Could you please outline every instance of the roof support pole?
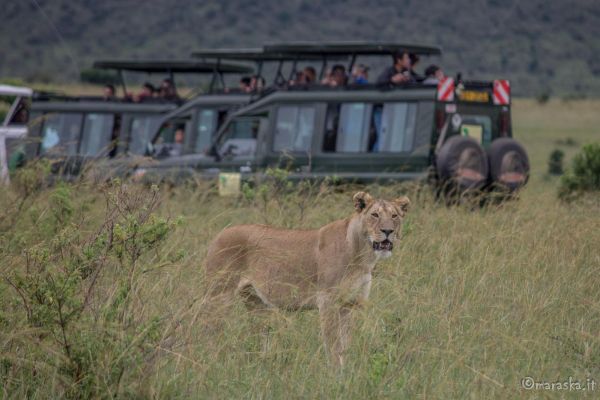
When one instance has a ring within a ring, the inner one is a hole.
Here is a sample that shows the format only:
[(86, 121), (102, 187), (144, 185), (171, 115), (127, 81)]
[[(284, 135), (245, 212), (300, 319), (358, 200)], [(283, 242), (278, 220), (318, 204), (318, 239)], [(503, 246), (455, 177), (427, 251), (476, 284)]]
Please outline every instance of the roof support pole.
[(289, 76), (288, 81), (290, 81), (293, 79), (296, 72), (298, 57), (297, 55), (296, 57), (293, 61), (292, 68), (291, 68)]
[(321, 69), (319, 76), (319, 81), (320, 81), (324, 78), (326, 69), (327, 67), (327, 56), (325, 55), (324, 54), (323, 59)]
[(348, 76), (351, 76), (352, 74), (352, 70), (356, 61), (356, 57), (357, 57), (355, 53), (353, 54), (352, 55), (351, 60), (348, 67)]
[(283, 84), (285, 81), (285, 77), (284, 77), (282, 72), (283, 60), (280, 60), (278, 64), (278, 66), (275, 79), (275, 84), (278, 85)]
[(120, 69), (118, 70), (118, 74), (121, 85), (123, 92), (123, 98), (127, 98), (127, 89), (123, 71), (124, 70)]
[(263, 65), (263, 60), (259, 60), (257, 63), (257, 76), (260, 77), (261, 77)]

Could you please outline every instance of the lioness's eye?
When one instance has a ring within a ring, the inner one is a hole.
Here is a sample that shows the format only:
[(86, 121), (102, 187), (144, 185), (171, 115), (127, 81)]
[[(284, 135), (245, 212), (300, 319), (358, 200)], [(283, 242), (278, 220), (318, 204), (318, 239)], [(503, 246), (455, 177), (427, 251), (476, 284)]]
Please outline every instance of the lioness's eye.
[(399, 216), (397, 214), (393, 214), (392, 217), (394, 219), (395, 219)]
[(375, 218), (379, 218), (379, 217), (378, 213), (372, 213), (371, 215)]

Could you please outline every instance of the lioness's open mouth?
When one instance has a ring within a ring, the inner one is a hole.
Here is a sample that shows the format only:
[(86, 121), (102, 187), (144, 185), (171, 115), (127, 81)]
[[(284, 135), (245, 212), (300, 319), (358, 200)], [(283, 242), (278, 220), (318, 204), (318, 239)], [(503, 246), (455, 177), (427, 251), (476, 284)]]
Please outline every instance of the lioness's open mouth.
[(393, 247), (393, 243), (390, 241), (386, 239), (386, 240), (379, 242), (373, 242), (373, 249), (375, 250), (388, 251), (392, 251)]

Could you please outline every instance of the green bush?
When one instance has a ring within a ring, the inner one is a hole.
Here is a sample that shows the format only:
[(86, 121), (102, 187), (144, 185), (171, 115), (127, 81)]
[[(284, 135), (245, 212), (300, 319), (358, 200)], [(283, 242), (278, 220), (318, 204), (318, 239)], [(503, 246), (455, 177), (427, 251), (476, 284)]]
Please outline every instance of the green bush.
[(578, 197), (585, 192), (600, 191), (600, 143), (593, 143), (583, 146), (582, 151), (574, 157), (571, 168), (562, 178), (559, 191), (559, 197), (566, 200), (572, 199)]
[[(100, 189), (104, 195), (105, 209), (99, 226), (88, 228), (88, 203), (74, 194), (80, 189), (63, 183), (37, 197), (26, 213), (29, 218), (20, 218), (16, 225), (5, 230), (0, 256), (10, 267), (2, 270), (3, 279), (0, 283), (0, 292), (5, 288), (11, 302), (0, 312), (0, 326), (4, 335), (0, 348), (0, 386), (9, 392), (30, 395), (44, 393), (44, 388), (52, 387), (64, 398), (110, 398), (126, 396), (139, 389), (140, 382), (165, 337), (164, 317), (148, 312), (139, 312), (144, 301), (140, 288), (140, 279), (153, 265), (146, 262), (143, 269), (139, 261), (151, 250), (157, 251), (174, 227), (175, 223), (155, 214), (160, 198), (157, 188), (128, 187), (116, 181)], [(13, 242), (23, 249), (21, 254), (12, 252)]]
[(564, 172), (563, 163), (564, 155), (564, 151), (559, 149), (555, 149), (550, 155), (548, 163), (548, 173), (552, 175), (562, 175)]

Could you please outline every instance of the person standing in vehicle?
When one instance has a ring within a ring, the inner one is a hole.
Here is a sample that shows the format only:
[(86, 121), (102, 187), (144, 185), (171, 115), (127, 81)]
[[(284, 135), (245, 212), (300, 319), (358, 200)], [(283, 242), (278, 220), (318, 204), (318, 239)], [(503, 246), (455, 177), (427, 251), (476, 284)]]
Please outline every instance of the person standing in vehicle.
[(411, 61), (410, 54), (406, 51), (400, 51), (394, 55), (394, 64), (390, 67), (383, 71), (377, 80), (377, 84), (399, 84), (415, 82), (415, 80), (411, 73)]
[(311, 66), (308, 66), (304, 68), (303, 73), (305, 81), (305, 84), (310, 85), (315, 84), (317, 81), (317, 74), (315, 68)]
[(322, 80), (321, 84), (328, 85), (333, 87), (344, 86), (347, 81), (346, 71), (344, 65), (338, 64), (333, 66), (330, 73), (327, 77)]
[(167, 78), (162, 81), (160, 88), (159, 95), (162, 99), (170, 101), (175, 101), (179, 100), (179, 96), (177, 94), (173, 80)]
[(265, 80), (262, 76), (258, 75), (254, 75), (251, 77), (250, 86), (250, 90), (253, 91), (259, 92), (263, 90), (265, 86)]
[(149, 82), (145, 82), (142, 87), (142, 91), (137, 95), (136, 100), (138, 102), (142, 102), (153, 98), (155, 93), (155, 89), (153, 85)]
[(239, 85), (239, 89), (244, 93), (248, 93), (252, 92), (252, 78), (248, 76), (247, 76), (240, 78)]
[(445, 74), (439, 66), (435, 65), (431, 64), (433, 65), (428, 66), (425, 71), (425, 78), (423, 82), (425, 84), (437, 84), (442, 80), (445, 78)]
[(114, 85), (110, 84), (106, 84), (104, 87), (103, 92), (103, 100), (108, 101), (115, 100), (116, 96), (115, 93), (116, 93)]
[(363, 64), (359, 64), (353, 68), (352, 75), (352, 79), (354, 84), (367, 84), (368, 82), (368, 75), (369, 67)]

